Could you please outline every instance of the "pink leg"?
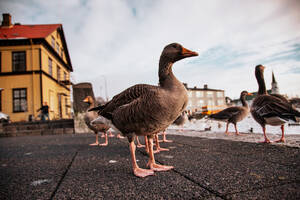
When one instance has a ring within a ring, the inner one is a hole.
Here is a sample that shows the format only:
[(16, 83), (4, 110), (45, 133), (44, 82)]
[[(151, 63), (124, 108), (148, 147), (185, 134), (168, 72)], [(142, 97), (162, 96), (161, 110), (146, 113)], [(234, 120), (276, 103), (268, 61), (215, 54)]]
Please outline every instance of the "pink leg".
[(96, 132), (96, 142), (88, 145), (92, 146), (95, 146), (99, 144), (98, 139), (98, 134)]
[(149, 147), (148, 140), (147, 136), (144, 136), (145, 144), (145, 149), (148, 154), (149, 154)]
[(137, 144), (137, 146), (138, 148), (145, 147), (145, 145), (142, 145), (139, 140), (138, 136), (136, 136)]
[(148, 137), (149, 153), (149, 160), (147, 164), (150, 168), (151, 169), (155, 171), (166, 171), (170, 170), (174, 168), (173, 166), (168, 166), (156, 164), (154, 157), (153, 148), (153, 139), (152, 137)]
[(101, 146), (107, 146), (108, 144), (108, 137), (106, 132), (104, 133), (105, 137), (105, 142), (98, 145)]
[(227, 121), (226, 126), (225, 134), (228, 135), (229, 135), (228, 130), (229, 123)]
[(167, 140), (166, 137), (166, 132), (164, 130), (163, 135), (163, 142), (165, 142), (170, 143), (174, 141), (171, 140)]
[(269, 139), (267, 138), (266, 133), (266, 128), (264, 127), (262, 127), (263, 131), (264, 137), (265, 140), (260, 143), (271, 143)]
[(154, 171), (152, 169), (148, 170), (149, 169), (143, 169), (141, 168), (137, 165), (135, 153), (136, 147), (134, 143), (134, 140), (130, 142), (130, 151), (132, 160), (132, 164), (134, 175), (138, 177), (142, 177), (142, 178), (150, 175), (154, 175)]
[(281, 125), (282, 136), (281, 137), (279, 140), (275, 141), (277, 143), (284, 143), (285, 142), (284, 133), (284, 125)]
[(124, 138), (119, 132), (117, 135), (117, 138), (123, 139)]
[(155, 134), (156, 149), (154, 152), (155, 153), (157, 153), (161, 151), (169, 151), (169, 149), (165, 148), (161, 148), (158, 140), (158, 134)]
[(110, 130), (109, 133), (109, 137), (114, 137), (114, 136)]
[(234, 125), (236, 133), (236, 135), (240, 135), (237, 129), (237, 127), (235, 123)]

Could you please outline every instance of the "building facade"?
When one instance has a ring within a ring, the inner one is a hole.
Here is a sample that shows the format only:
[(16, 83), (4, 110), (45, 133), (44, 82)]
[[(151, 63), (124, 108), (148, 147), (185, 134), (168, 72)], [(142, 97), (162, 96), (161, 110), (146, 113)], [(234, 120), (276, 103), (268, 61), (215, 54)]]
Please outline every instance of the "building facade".
[(207, 110), (210, 113), (214, 113), (226, 108), (225, 94), (225, 90), (207, 88), (209, 87), (205, 84), (203, 88), (197, 88), (196, 86), (192, 88), (189, 88), (187, 84), (184, 84), (188, 92), (189, 101), (186, 110), (191, 114), (195, 112)]
[(12, 24), (10, 14), (3, 14), (3, 20), (0, 29), (0, 88), (3, 88), (0, 97), (1, 112), (8, 114), (11, 121), (26, 121), (31, 117), (38, 118), (39, 114), (38, 110), (43, 104), (47, 103), (49, 107), (49, 111), (50, 119), (54, 119), (71, 118), (70, 85), (70, 74), (73, 70), (63, 30), (62, 24), (25, 25), (17, 24)]

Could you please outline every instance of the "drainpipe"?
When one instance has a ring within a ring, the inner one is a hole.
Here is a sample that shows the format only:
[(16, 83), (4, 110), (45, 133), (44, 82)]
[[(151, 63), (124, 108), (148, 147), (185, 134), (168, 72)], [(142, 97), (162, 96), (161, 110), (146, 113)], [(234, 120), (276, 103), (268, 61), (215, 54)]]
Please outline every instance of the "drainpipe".
[(33, 59), (34, 61), (33, 56), (33, 43), (32, 39), (30, 39), (31, 49), (31, 59), (32, 75), (32, 114), (35, 119), (35, 113), (34, 100), (34, 96), (35, 98), (34, 93), (34, 72)]

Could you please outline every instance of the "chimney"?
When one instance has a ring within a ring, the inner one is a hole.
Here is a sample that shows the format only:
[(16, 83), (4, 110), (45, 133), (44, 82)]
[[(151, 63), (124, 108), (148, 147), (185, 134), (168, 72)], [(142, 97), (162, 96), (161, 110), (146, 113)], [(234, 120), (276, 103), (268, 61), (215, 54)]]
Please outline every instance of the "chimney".
[(188, 87), (188, 84), (187, 83), (183, 83), (183, 84), (187, 90)]
[(11, 15), (8, 13), (3, 13), (3, 20), (1, 26), (8, 27), (12, 26), (11, 19)]
[(206, 84), (204, 84), (204, 89), (208, 89), (208, 85)]

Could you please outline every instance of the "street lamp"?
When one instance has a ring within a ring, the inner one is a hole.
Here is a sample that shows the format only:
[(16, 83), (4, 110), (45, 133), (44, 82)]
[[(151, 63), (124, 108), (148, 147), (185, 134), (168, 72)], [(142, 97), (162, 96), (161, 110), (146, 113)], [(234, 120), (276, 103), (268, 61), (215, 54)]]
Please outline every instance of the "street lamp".
[(108, 97), (107, 86), (107, 80), (105, 75), (101, 75), (99, 76), (103, 77), (105, 86), (105, 91), (106, 101), (108, 101)]

